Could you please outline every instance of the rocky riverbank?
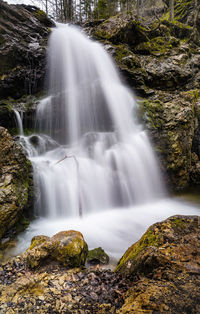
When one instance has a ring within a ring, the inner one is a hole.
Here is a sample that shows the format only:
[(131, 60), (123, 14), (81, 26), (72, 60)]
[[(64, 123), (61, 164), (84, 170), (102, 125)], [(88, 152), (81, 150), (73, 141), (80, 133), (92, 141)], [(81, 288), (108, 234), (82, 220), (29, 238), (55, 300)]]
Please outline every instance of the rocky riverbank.
[[(80, 266), (70, 269), (70, 264), (65, 263), (64, 267), (62, 260), (51, 259), (48, 253), (42, 263), (33, 269), (28, 261), (34, 249), (44, 253), (44, 243), (49, 239), (43, 238), (44, 242), (33, 240), (32, 245), (25, 253), (5, 263), (0, 265), (0, 307), (1, 313), (96, 313), (184, 313), (198, 313), (200, 309), (200, 219), (196, 216), (174, 216), (162, 222), (152, 225), (137, 243), (133, 244), (122, 257), (115, 271), (105, 270), (98, 266), (87, 268)], [(66, 247), (73, 242), (63, 240), (63, 236), (69, 238), (69, 233), (62, 233), (62, 240), (59, 235), (60, 246)], [(65, 261), (68, 260), (69, 251), (65, 250)], [(79, 237), (79, 233), (74, 233), (75, 237)], [(57, 249), (56, 257), (61, 253)], [(81, 253), (76, 248), (76, 255)], [(50, 245), (51, 252), (55, 252)]]

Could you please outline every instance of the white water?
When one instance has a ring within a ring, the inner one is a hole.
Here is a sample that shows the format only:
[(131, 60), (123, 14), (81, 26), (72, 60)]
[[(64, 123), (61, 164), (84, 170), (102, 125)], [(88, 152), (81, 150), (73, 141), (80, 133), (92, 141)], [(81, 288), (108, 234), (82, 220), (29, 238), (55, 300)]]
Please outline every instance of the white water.
[(19, 130), (19, 135), (24, 135), (23, 126), (23, 113), (22, 111), (20, 115), (20, 112), (18, 110), (14, 109), (14, 111), (16, 119), (16, 123)]
[(104, 50), (101, 45), (90, 40), (73, 27), (60, 25), (52, 31), (50, 39), (48, 63), (49, 73), (49, 96), (42, 100), (37, 111), (37, 125), (41, 134), (27, 137), (21, 135), (21, 141), (33, 165), (36, 194), (35, 211), (39, 218), (32, 224), (21, 240), (19, 246), (23, 249), (23, 241), (30, 241), (31, 237), (37, 234), (53, 235), (56, 231), (71, 229), (82, 231), (90, 247), (102, 246), (113, 255), (118, 256), (124, 252), (126, 248), (138, 238), (148, 225), (173, 214), (197, 212), (184, 204), (163, 199), (165, 194), (156, 159), (146, 133), (137, 122), (136, 115), (137, 104), (131, 92), (121, 82), (117, 71), (110, 57)]

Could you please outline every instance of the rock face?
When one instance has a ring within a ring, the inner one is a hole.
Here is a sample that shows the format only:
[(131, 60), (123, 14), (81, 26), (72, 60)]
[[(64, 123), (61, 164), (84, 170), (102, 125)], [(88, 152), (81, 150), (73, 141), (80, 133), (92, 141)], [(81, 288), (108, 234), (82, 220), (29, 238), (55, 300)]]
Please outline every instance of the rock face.
[(153, 143), (157, 151), (163, 173), (169, 185), (172, 189), (181, 189), (191, 185), (198, 185), (200, 181), (200, 174), (199, 169), (200, 165), (199, 148), (200, 118), (199, 114), (200, 94), (199, 86), (200, 82), (199, 72), (200, 70), (200, 41), (192, 41), (193, 28), (177, 22), (171, 23), (166, 19), (156, 21), (151, 25), (142, 24), (137, 21), (134, 16), (129, 15), (125, 17), (121, 16), (112, 17), (99, 25), (93, 30), (93, 36), (103, 42), (106, 48), (112, 55), (115, 59), (124, 79), (133, 89), (139, 98), (142, 110), (139, 114), (140, 118), (146, 125)]
[(23, 212), (27, 211), (31, 203), (30, 196), (31, 195), (30, 190), (32, 185), (31, 170), (32, 168), (30, 162), (26, 158), (20, 146), (15, 143), (10, 135), (7, 130), (0, 126), (0, 239), (4, 235), (6, 231), (13, 227), (17, 222)]
[(120, 313), (139, 312), (146, 312), (151, 313), (155, 312), (184, 313), (199, 313), (200, 309), (200, 243), (199, 239), (200, 235), (200, 216), (174, 216), (162, 222), (152, 225), (137, 243), (133, 244), (126, 252), (119, 262), (116, 271), (130, 278), (134, 281), (133, 287), (127, 292), (124, 306), (120, 309)]
[(47, 38), (50, 32), (49, 26), (50, 27), (54, 25), (46, 16), (44, 12), (33, 6), (19, 5), (9, 5), (1, 0), (0, 3), (0, 94), (2, 98), (12, 97), (13, 98), (19, 98), (23, 95), (36, 93), (42, 90), (44, 85), (45, 65), (46, 48)]
[(43, 264), (49, 260), (53, 260), (57, 261), (61, 263), (65, 266), (69, 268), (78, 267), (85, 264), (86, 259), (88, 250), (88, 247), (81, 233), (76, 231), (71, 230), (69, 231), (63, 231), (58, 233), (51, 238), (43, 236), (34, 237), (32, 241), (31, 246), (27, 254), (27, 263), (30, 268), (34, 268)]

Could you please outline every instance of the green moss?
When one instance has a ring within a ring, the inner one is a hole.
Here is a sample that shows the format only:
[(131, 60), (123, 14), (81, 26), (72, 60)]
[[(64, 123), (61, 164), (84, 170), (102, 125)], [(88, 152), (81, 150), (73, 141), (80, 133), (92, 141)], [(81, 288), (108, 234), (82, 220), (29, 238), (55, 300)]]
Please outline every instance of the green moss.
[(172, 227), (176, 229), (178, 228), (183, 229), (185, 228), (185, 221), (184, 220), (180, 218), (175, 218), (177, 219), (172, 220)]
[(145, 42), (144, 42), (138, 45), (135, 49), (135, 50), (137, 53), (141, 53), (147, 55), (151, 55), (160, 56), (170, 53), (171, 49), (179, 45), (179, 40), (173, 37), (166, 38), (162, 37), (157, 37)]
[(100, 247), (89, 251), (87, 257), (87, 262), (91, 264), (108, 264), (109, 262), (109, 257), (101, 247)]
[(40, 22), (42, 22), (47, 19), (47, 16), (45, 12), (41, 10), (37, 10), (33, 12), (33, 13)]
[(117, 271), (121, 268), (122, 268), (126, 267), (129, 261), (132, 263), (135, 259), (136, 260), (140, 253), (147, 249), (149, 246), (153, 246), (158, 247), (160, 243), (160, 236), (154, 232), (154, 228), (151, 226), (142, 237), (139, 241), (132, 245), (126, 252), (120, 260), (117, 267), (116, 267), (115, 271)]
[(146, 99), (141, 99), (140, 101), (139, 99), (140, 108), (138, 113), (139, 117), (139, 119), (149, 126), (149, 128), (159, 130), (157, 129), (162, 129), (164, 122), (162, 118), (163, 112), (164, 111), (162, 103), (158, 100), (153, 101)]
[(37, 236), (36, 236), (32, 238), (30, 248), (29, 246), (28, 250), (31, 250), (37, 246), (41, 245), (43, 243), (49, 239), (49, 237), (43, 235), (39, 236), (41, 235)]

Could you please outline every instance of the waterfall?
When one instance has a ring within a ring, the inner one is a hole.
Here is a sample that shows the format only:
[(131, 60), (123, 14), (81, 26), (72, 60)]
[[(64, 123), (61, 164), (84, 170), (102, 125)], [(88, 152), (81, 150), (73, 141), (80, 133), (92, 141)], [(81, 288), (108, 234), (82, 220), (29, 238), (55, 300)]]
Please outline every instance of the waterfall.
[(39, 234), (52, 235), (59, 231), (73, 229), (82, 232), (90, 248), (101, 246), (110, 254), (119, 258), (128, 246), (138, 239), (148, 226), (153, 223), (174, 214), (196, 213), (196, 209), (192, 210), (189, 206), (165, 198), (165, 193), (154, 153), (145, 130), (137, 121), (137, 103), (131, 91), (122, 84), (117, 70), (111, 58), (99, 43), (92, 41), (74, 27), (58, 24), (51, 34), (48, 49), (48, 95), (38, 104), (36, 124), (38, 133), (28, 136), (20, 136), (20, 141), (33, 165), (35, 192), (35, 212), (38, 217), (31, 224), (25, 234), (21, 236), (18, 246), (17, 253), (27, 247), (32, 237)]
[(31, 158), (35, 172), (35, 182), (41, 193), (36, 205), (37, 212), (41, 215), (53, 217), (77, 215), (81, 212), (85, 213), (99, 211), (119, 207), (125, 207), (138, 203), (150, 201), (163, 195), (163, 187), (154, 154), (146, 133), (138, 123), (136, 117), (137, 104), (131, 92), (122, 83), (113, 61), (100, 44), (92, 41), (74, 27), (59, 24), (52, 32), (49, 42), (48, 57), (48, 73), (49, 83), (48, 96), (42, 100), (37, 109), (37, 124), (40, 132), (46, 133), (47, 138), (53, 138), (58, 144), (56, 149), (48, 151)]
[(24, 135), (23, 126), (23, 121), (22, 123), (23, 119), (23, 112), (21, 112), (21, 116), (18, 110), (14, 109), (14, 112), (16, 120), (17, 127), (19, 130), (19, 135)]

